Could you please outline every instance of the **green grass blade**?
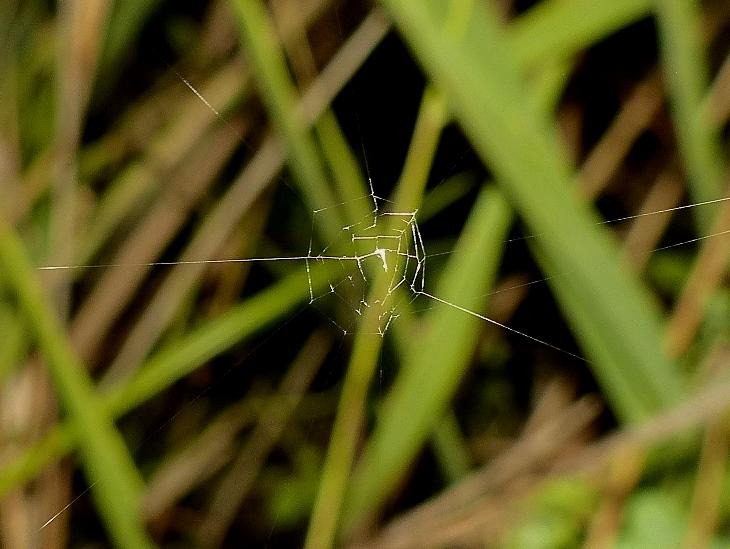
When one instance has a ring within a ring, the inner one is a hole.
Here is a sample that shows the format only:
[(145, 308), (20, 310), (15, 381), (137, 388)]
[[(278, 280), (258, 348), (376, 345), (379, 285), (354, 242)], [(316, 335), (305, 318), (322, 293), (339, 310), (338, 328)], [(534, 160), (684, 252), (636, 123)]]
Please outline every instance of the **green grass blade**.
[(419, 210), (419, 221), (422, 223), (432, 218), (440, 211), (445, 209), (464, 197), (472, 190), (476, 188), (477, 183), (475, 179), (468, 174), (462, 172), (449, 177), (427, 192)]
[(473, 460), (470, 449), (467, 445), (462, 433), (456, 414), (452, 411), (445, 414), (433, 430), (431, 445), (442, 474), (449, 484), (455, 482), (467, 475)]
[(652, 0), (613, 0), (609, 2), (598, 0), (548, 0), (540, 3), (509, 25), (507, 37), (508, 45), (515, 59), (523, 68), (530, 67), (551, 58), (563, 59), (576, 53), (623, 27), (651, 14)]
[[(306, 274), (303, 269), (297, 271), (212, 321), (200, 327), (155, 355), (140, 370), (125, 386), (112, 392), (106, 401), (115, 416), (132, 409), (166, 388), (218, 354), (230, 348), (244, 338), (266, 327), (293, 309), (297, 305), (309, 300), (309, 288)], [(328, 282), (328, 277), (323, 274), (330, 266), (312, 265), (312, 288), (315, 293), (323, 291)]]
[[(723, 195), (724, 156), (719, 139), (719, 131), (703, 111), (704, 99), (708, 91), (707, 63), (702, 48), (701, 21), (698, 3), (694, 0), (654, 0), (659, 29), (664, 73), (669, 89), (679, 147), (688, 176), (689, 189), (692, 200), (696, 202), (712, 200)], [(704, 211), (696, 217), (701, 228), (709, 228), (712, 217)]]
[(115, 543), (120, 547), (135, 548), (152, 547), (139, 517), (139, 496), (144, 485), (121, 436), (116, 430), (110, 417), (104, 408), (82, 364), (77, 360), (52, 311), (45, 300), (39, 283), (20, 240), (4, 221), (0, 218), (0, 264), (3, 269), (3, 277), (24, 311), (29, 325), (45, 358), (59, 397), (71, 420), (77, 436), (85, 470), (106, 526)]
[(348, 145), (346, 139), (332, 109), (327, 109), (320, 117), (314, 126), (318, 139), (321, 144), (323, 154), (332, 172), (335, 182), (339, 200), (343, 202), (343, 210), (347, 216), (348, 221), (354, 222), (365, 217), (371, 208), (359, 199), (369, 194), (369, 189), (361, 171), (357, 159)]
[[(0, 387), (2, 387), (6, 381), (14, 372), (19, 365), (27, 350), (27, 345), (26, 328), (22, 319), (18, 317), (10, 306), (0, 298), (0, 332), (2, 339), (2, 344), (0, 344)], [(2, 294), (2, 289), (0, 289), (0, 297)]]
[[(308, 208), (315, 209), (334, 206), (337, 202), (334, 194), (328, 184), (328, 179), (305, 121), (296, 113), (297, 94), (288, 73), (284, 56), (272, 23), (261, 0), (230, 0), (231, 7), (238, 17), (240, 34), (250, 61), (254, 67), (261, 96), (270, 114), (273, 123), (285, 141), (292, 169), (307, 201)], [(333, 240), (345, 224), (339, 222), (337, 214), (333, 214), (324, 219), (323, 236)]]
[[(382, 344), (382, 338), (376, 334), (379, 324), (379, 310), (372, 307), (367, 309), (358, 328), (341, 394), (318, 490), (308, 528), (304, 547), (308, 549), (319, 549), (332, 546), (340, 515), (341, 504), (349, 476), (365, 412), (364, 406), (371, 380), (375, 371)], [(372, 291), (387, 290), (389, 278), (382, 274), (376, 278)]]
[[(104, 406), (116, 419), (153, 397), (209, 360), (274, 322), (308, 299), (309, 295), (306, 273), (302, 270), (298, 270), (218, 317), (198, 327), (184, 337), (162, 349), (143, 365), (138, 374), (101, 397)], [(9, 490), (34, 478), (48, 462), (70, 451), (77, 442), (70, 424), (66, 423), (60, 427), (53, 429), (51, 433), (10, 465), (0, 471), (0, 497)], [(322, 272), (327, 266), (314, 265), (313, 271), (313, 289), (317, 292), (324, 290), (328, 277)]]
[(124, 65), (125, 58), (132, 49), (135, 40), (147, 20), (161, 4), (161, 0), (125, 0), (115, 1), (111, 12), (109, 26), (100, 61), (99, 72), (100, 77), (96, 83), (97, 93), (102, 96), (110, 93), (119, 79), (121, 69)]
[[(482, 321), (446, 305), (438, 304), (428, 318), (428, 333), (412, 344), (400, 374), (385, 402), (376, 429), (369, 439), (364, 455), (351, 482), (346, 508), (345, 528), (379, 504), (402, 475), (404, 466), (411, 460), (441, 418), (468, 364), (479, 332), (483, 325)], [(483, 309), (486, 294), (496, 275), (506, 234), (511, 218), (511, 211), (500, 192), (492, 187), (486, 187), (481, 194), (434, 294), (457, 305), (478, 311)]]
[(125, 168), (120, 175), (113, 180), (100, 199), (89, 228), (78, 255), (78, 262), (82, 264), (92, 262), (97, 253), (121, 225), (131, 212), (140, 212), (147, 209), (158, 193), (160, 185), (154, 171), (142, 162), (136, 161)]
[(4, 497), (8, 492), (29, 482), (40, 474), (49, 463), (71, 452), (75, 445), (74, 431), (70, 422), (66, 421), (52, 427), (49, 433), (29, 448), (24, 450), (23, 454), (11, 463), (5, 465), (0, 471), (0, 497)]
[(552, 126), (531, 104), (523, 89), (518, 65), (494, 14), (476, 8), (466, 40), (456, 43), (439, 29), (445, 9), (440, 2), (416, 2), (408, 0), (384, 0), (405, 37), (428, 73), (447, 94), (454, 113), (482, 158), (493, 170), (509, 198), (533, 233), (537, 233), (546, 257), (545, 274), (564, 277), (582, 314), (569, 316), (578, 336), (588, 331), (600, 333), (604, 344), (599, 347), (593, 339), (580, 339), (598, 379), (630, 378), (629, 390), (610, 390), (612, 407), (624, 421), (637, 421), (676, 401), (682, 392), (682, 384), (675, 366), (663, 353), (658, 317), (645, 290), (620, 267), (615, 247), (586, 204), (578, 201), (570, 186), (574, 178), (561, 154)]
[(424, 90), (411, 144), (403, 168), (395, 198), (395, 202), (403, 206), (405, 210), (415, 209), (420, 206), (440, 137), (447, 120), (447, 114), (445, 101), (442, 95), (432, 86), (427, 86)]

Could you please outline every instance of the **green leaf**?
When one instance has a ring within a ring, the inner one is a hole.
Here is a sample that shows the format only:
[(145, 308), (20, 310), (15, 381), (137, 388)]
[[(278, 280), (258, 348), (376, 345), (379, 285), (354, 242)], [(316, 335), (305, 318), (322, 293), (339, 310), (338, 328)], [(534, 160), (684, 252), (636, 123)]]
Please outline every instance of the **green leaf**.
[[(313, 139), (308, 130), (308, 126), (296, 110), (297, 94), (289, 76), (285, 60), (273, 26), (260, 0), (231, 0), (230, 4), (237, 16), (240, 33), (250, 61), (254, 67), (261, 98), (270, 114), (272, 122), (285, 141), (289, 160), (297, 181), (311, 210), (335, 206), (337, 202), (331, 188)], [(327, 217), (321, 229), (325, 238), (334, 239), (345, 223), (340, 223), (336, 214)]]
[[(216, 318), (199, 326), (180, 339), (163, 348), (142, 366), (137, 374), (120, 386), (116, 386), (101, 397), (104, 407), (114, 417), (119, 417), (156, 395), (218, 354), (223, 352), (275, 321), (309, 298), (306, 274), (303, 270), (298, 270)], [(78, 441), (71, 424), (65, 423), (54, 429), (43, 439), (10, 465), (0, 470), (0, 497), (12, 488), (35, 477), (49, 461), (70, 451)], [(328, 278), (320, 265), (315, 265), (312, 270), (313, 290), (317, 292), (323, 289)]]
[[(719, 129), (714, 126), (709, 118), (704, 116), (703, 101), (708, 91), (707, 63), (702, 49), (701, 20), (698, 4), (695, 0), (654, 0), (661, 41), (662, 65), (669, 90), (679, 147), (687, 170), (690, 195), (695, 202), (714, 200), (723, 195), (724, 156), (719, 137)], [(705, 210), (697, 214), (697, 220), (701, 228), (709, 229), (712, 216)]]
[(609, 2), (603, 2), (599, 0), (547, 0), (539, 4), (524, 15), (519, 17), (509, 26), (507, 37), (508, 45), (516, 61), (523, 67), (536, 65), (540, 61), (557, 58), (561, 60), (574, 54), (621, 28), (651, 14), (652, 0), (613, 0)]
[[(645, 289), (620, 266), (616, 249), (607, 232), (597, 225), (597, 215), (570, 190), (575, 178), (562, 154), (552, 125), (547, 118), (531, 106), (520, 76), (519, 66), (495, 15), (477, 5), (466, 40), (453, 41), (440, 29), (446, 8), (438, 1), (384, 0), (401, 31), (428, 73), (447, 94), (454, 113), (479, 154), (496, 175), (508, 198), (537, 239), (541, 251), (540, 260), (546, 275), (556, 277), (569, 293), (568, 315), (593, 370), (611, 397), (610, 403), (619, 417), (626, 421), (638, 421), (677, 401), (682, 392), (682, 384), (675, 366), (663, 353), (658, 314)], [(625, 380), (619, 388), (610, 386), (615, 379)], [(567, 303), (564, 291), (557, 296)]]
[(77, 436), (84, 467), (94, 495), (109, 533), (118, 546), (132, 548), (151, 547), (139, 515), (139, 496), (144, 485), (123, 440), (97, 394), (84, 366), (78, 361), (42, 292), (40, 284), (28, 259), (21, 241), (4, 220), (0, 219), (0, 264), (5, 282), (14, 293), (26, 316), (29, 327), (33, 332), (46, 362), (59, 397), (70, 418), (72, 427)]

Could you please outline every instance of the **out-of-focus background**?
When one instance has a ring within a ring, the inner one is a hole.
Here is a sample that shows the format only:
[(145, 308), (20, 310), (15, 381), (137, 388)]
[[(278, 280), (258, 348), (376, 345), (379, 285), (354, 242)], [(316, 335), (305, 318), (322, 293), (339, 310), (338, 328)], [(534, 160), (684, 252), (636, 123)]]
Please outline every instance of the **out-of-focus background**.
[(682, 0), (221, 0), (186, 2), (167, 0), (3, 0), (0, 17), (0, 546), (15, 549), (77, 547), (339, 547), (690, 548), (730, 546), (730, 285), (730, 200), (727, 172), (727, 121), (730, 114), (730, 2)]

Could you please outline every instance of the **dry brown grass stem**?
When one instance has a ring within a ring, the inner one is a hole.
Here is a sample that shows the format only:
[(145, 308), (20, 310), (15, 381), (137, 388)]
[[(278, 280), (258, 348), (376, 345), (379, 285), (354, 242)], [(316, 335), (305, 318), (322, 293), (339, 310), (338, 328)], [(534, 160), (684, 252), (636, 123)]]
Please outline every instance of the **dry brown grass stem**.
[[(680, 297), (675, 306), (666, 333), (666, 347), (671, 355), (680, 356), (685, 353), (693, 341), (703, 318), (708, 300), (722, 282), (730, 261), (730, 237), (724, 235), (719, 237), (704, 240)], [(709, 234), (717, 234), (730, 229), (730, 203), (726, 202), (720, 208)], [(729, 185), (726, 193), (730, 193)]]
[(424, 539), (450, 524), (455, 513), (460, 513), (488, 494), (498, 491), (514, 479), (546, 464), (570, 441), (581, 434), (596, 418), (602, 408), (599, 402), (591, 395), (578, 400), (531, 432), (522, 437), (513, 445), (480, 470), (472, 474), (440, 495), (398, 518), (382, 529), (372, 543), (372, 547), (391, 547), (412, 546), (403, 543), (413, 539), (414, 532), (421, 532)]
[(640, 134), (649, 127), (660, 110), (664, 101), (659, 73), (652, 70), (635, 88), (623, 104), (610, 126), (586, 158), (580, 170), (579, 177), (582, 194), (587, 198), (592, 199), (598, 196), (609, 183)]
[(273, 400), (262, 410), (257, 426), (249, 436), (232, 464), (220, 482), (207, 514), (199, 529), (199, 542), (202, 547), (220, 547), (237, 512), (253, 485), (267, 457), (276, 444), (288, 422), (325, 359), (331, 346), (331, 338), (324, 330), (313, 333), (304, 344), (281, 383), (278, 391), (281, 398)]
[[(516, 500), (522, 499), (538, 488), (539, 483), (555, 476), (580, 473), (595, 482), (605, 478), (607, 469), (623, 456), (637, 456), (657, 444), (722, 415), (728, 410), (730, 399), (730, 382), (726, 381), (703, 388), (682, 404), (637, 426), (619, 431), (569, 456), (562, 455), (559, 461), (551, 459), (565, 442), (580, 433), (596, 416), (595, 401), (580, 399), (532, 434), (524, 437), (490, 463), (471, 475), (461, 483), (392, 521), (361, 547), (388, 549), (434, 545), (429, 540), (439, 540), (438, 547), (456, 543), (455, 538), (445, 539), (444, 532), (451, 532), (467, 515), (474, 530), (470, 534), (472, 540), (484, 534), (486, 526), (496, 536), (495, 521), (504, 529), (507, 518), (503, 511), (509, 508), (511, 500), (501, 491), (521, 487)], [(537, 477), (531, 476), (535, 466), (550, 470), (549, 475), (542, 471)], [(464, 539), (466, 532), (459, 529), (459, 540)], [(480, 518), (479, 513), (488, 513)], [(610, 535), (609, 529), (603, 535)], [(500, 514), (492, 515), (500, 509)]]
[[(200, 229), (180, 256), (182, 261), (213, 257), (222, 244), (249, 208), (275, 178), (284, 164), (284, 154), (278, 139), (270, 136), (265, 139), (256, 153), (208, 215)], [(131, 373), (141, 361), (170, 321), (179, 304), (178, 296), (187, 292), (206, 269), (204, 265), (186, 265), (173, 268), (146, 308), (148, 314), (142, 315), (130, 332), (110, 369), (110, 381)], [(389, 25), (376, 13), (368, 17), (342, 47), (302, 97), (299, 108), (305, 119), (311, 123), (319, 116), (386, 33)]]

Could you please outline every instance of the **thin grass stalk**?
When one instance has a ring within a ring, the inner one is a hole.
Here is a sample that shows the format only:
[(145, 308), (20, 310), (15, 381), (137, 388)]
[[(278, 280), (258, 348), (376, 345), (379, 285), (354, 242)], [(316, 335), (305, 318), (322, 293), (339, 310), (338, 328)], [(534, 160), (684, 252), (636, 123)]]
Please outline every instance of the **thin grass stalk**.
[[(694, 202), (713, 200), (723, 195), (724, 154), (721, 147), (719, 129), (706, 114), (704, 103), (709, 87), (706, 56), (702, 48), (702, 31), (699, 4), (696, 0), (653, 0), (660, 33), (664, 75), (668, 85), (680, 152), (687, 172), (689, 192)], [(710, 227), (716, 208), (711, 207), (709, 216), (707, 211), (697, 212), (696, 220), (703, 233)]]
[[(11, 306), (0, 298), (0, 333), (4, 342), (0, 346), (0, 389), (15, 371), (27, 351), (28, 343), (26, 335), (26, 327), (23, 321), (15, 312)], [(0, 297), (3, 293), (3, 289), (0, 286)]]
[[(101, 43), (104, 39), (111, 2), (107, 0), (70, 0), (59, 5), (59, 26), (56, 68), (57, 91), (54, 181), (52, 188), (52, 202), (50, 219), (49, 244), (51, 260), (57, 264), (67, 264), (73, 262), (75, 254), (75, 228), (78, 172), (77, 157), (89, 100), (91, 95)], [(70, 289), (70, 278), (64, 275), (63, 284), (55, 284), (54, 296), (61, 318), (65, 319), (69, 313)]]
[[(230, 4), (237, 16), (241, 38), (255, 71), (262, 99), (271, 115), (271, 120), (285, 141), (292, 169), (304, 195), (308, 207), (313, 211), (319, 208), (332, 207), (337, 203), (313, 141), (308, 131), (308, 126), (302, 115), (296, 110), (297, 93), (288, 73), (284, 57), (272, 23), (261, 0), (231, 0)], [(325, 239), (334, 240), (344, 223), (340, 222), (342, 218), (336, 212), (325, 219), (320, 229)]]
[[(381, 346), (381, 337), (376, 333), (380, 326), (379, 309), (372, 307), (367, 309), (362, 321), (358, 328), (341, 395), (319, 486), (306, 537), (305, 549), (318, 549), (332, 546), (339, 519), (341, 504), (362, 425), (364, 405), (380, 352)], [(384, 273), (376, 278), (372, 291), (381, 290), (385, 294), (391, 278)]]
[[(402, 369), (383, 405), (375, 431), (371, 435), (350, 483), (342, 529), (347, 532), (379, 505), (401, 478), (408, 465), (443, 415), (468, 365), (479, 331), (483, 325), (479, 320), (456, 309), (439, 303), (428, 317), (426, 333), (411, 344)], [(507, 231), (512, 218), (511, 210), (498, 189), (487, 186), (482, 191), (473, 208), (466, 226), (433, 294), (459, 306), (479, 311), (483, 309), (487, 294), (495, 278)], [(409, 410), (405, 417), (403, 410)]]
[[(383, 311), (376, 307), (367, 308), (358, 330), (349, 364), (318, 492), (305, 545), (310, 548), (327, 547), (333, 543), (346, 483), (354, 458), (356, 442), (361, 428), (367, 392), (376, 369), (383, 338), (377, 335), (380, 328), (380, 315)], [(396, 188), (393, 209), (397, 211), (412, 211), (420, 204), (435, 151), (437, 137), (443, 129), (445, 113), (439, 117), (433, 114), (443, 111), (443, 107), (431, 93), (423, 97), (412, 142), (402, 175)], [(373, 302), (388, 291), (392, 274), (379, 271), (375, 276), (370, 294)], [(431, 150), (420, 148), (429, 145)]]

